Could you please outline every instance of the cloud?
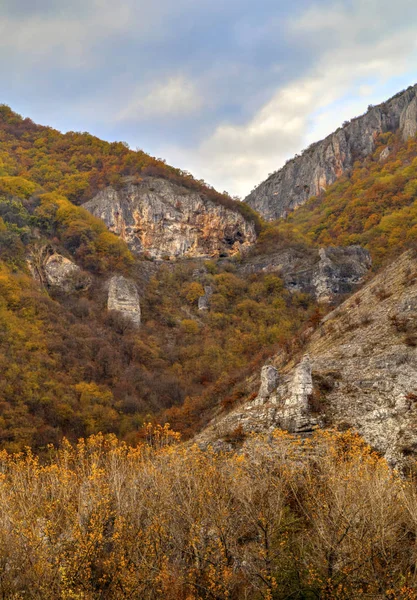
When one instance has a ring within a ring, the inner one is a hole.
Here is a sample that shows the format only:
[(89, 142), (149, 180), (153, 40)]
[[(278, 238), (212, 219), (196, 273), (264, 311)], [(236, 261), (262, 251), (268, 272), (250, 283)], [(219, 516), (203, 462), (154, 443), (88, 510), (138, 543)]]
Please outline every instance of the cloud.
[(45, 4), (41, 13), (34, 13), (30, 11), (20, 13), (16, 11), (3, 14), (0, 24), (0, 48), (10, 53), (15, 60), (21, 58), (20, 66), (21, 70), (27, 70), (38, 64), (43, 65), (47, 59), (49, 68), (54, 64), (76, 68), (89, 66), (92, 56), (91, 52), (97, 39), (108, 36), (115, 32), (122, 30), (128, 20), (129, 10), (125, 7), (109, 18), (110, 2), (101, 2), (95, 0), (91, 6), (91, 11), (84, 14), (81, 19), (79, 12), (70, 10), (63, 7), (58, 11), (53, 11), (50, 6)]
[(138, 121), (153, 117), (171, 118), (185, 115), (189, 115), (198, 111), (203, 107), (203, 100), (197, 89), (195, 83), (183, 76), (170, 77), (165, 81), (156, 84), (146, 94), (140, 86), (134, 93), (132, 99), (118, 114), (117, 119), (123, 121)]
[(365, 111), (367, 104), (379, 102), (410, 83), (415, 72), (417, 6), (410, 0), (298, 0), (292, 3), (273, 0), (198, 0), (120, 0), (117, 5), (111, 0), (2, 0), (0, 10), (0, 64), (3, 86), (1, 100), (37, 121), (62, 129), (88, 130), (108, 140), (122, 139), (193, 173), (218, 187), (243, 196), (297, 151), (329, 133), (344, 120)]
[[(288, 19), (287, 31), (290, 37), (316, 57), (305, 73), (280, 86), (271, 97), (249, 120), (242, 124), (221, 123), (200, 145), (197, 152), (190, 153), (178, 152), (178, 157), (190, 169), (221, 188), (245, 196), (250, 189), (283, 164), (285, 160), (313, 141), (322, 138), (341, 124), (343, 120), (364, 112), (368, 104), (386, 99), (378, 96), (386, 87), (386, 82), (413, 69), (417, 48), (415, 20), (411, 19), (412, 14), (417, 15), (416, 6), (407, 0), (399, 0), (394, 7), (388, 1), (358, 0), (348, 6), (340, 3), (335, 6), (315, 6), (307, 10), (301, 17)], [(169, 149), (167, 154), (175, 156), (175, 149)]]

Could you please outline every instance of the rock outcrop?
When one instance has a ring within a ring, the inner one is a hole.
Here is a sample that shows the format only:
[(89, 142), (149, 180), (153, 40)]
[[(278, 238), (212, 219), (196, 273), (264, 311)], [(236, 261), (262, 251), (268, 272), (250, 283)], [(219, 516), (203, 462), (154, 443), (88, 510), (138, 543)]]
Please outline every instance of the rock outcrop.
[(261, 403), (267, 399), (271, 398), (272, 393), (276, 391), (278, 385), (279, 379), (279, 375), (278, 370), (274, 367), (270, 365), (265, 365), (261, 371), (261, 383), (257, 398), (258, 403)]
[(347, 247), (331, 247), (318, 249), (307, 249), (287, 248), (268, 255), (261, 255), (250, 257), (238, 267), (240, 272), (249, 274), (258, 272), (275, 273), (282, 278), (286, 287), (293, 291), (300, 291), (311, 294), (320, 302), (330, 302), (335, 296), (351, 293), (363, 281), (371, 266), (371, 257), (367, 250), (359, 246), (349, 246)]
[(141, 316), (140, 301), (138, 291), (135, 282), (123, 276), (118, 275), (112, 277), (109, 283), (107, 307), (109, 311), (115, 311), (121, 314), (132, 323), (135, 327), (139, 327), (141, 320)]
[(93, 279), (71, 260), (54, 251), (50, 245), (45, 245), (38, 248), (34, 248), (27, 260), (29, 268), (34, 278), (42, 285), (48, 288), (56, 289), (62, 292), (71, 293), (88, 289)]
[(401, 467), (411, 457), (417, 457), (417, 258), (408, 251), (337, 308), (326, 316), (317, 330), (311, 336), (304, 351), (308, 353), (308, 357), (285, 363), (285, 358), (278, 355), (272, 363), (281, 371), (278, 389), (264, 402), (251, 401), (222, 417), (218, 417), (196, 440), (207, 445), (212, 440), (221, 439), (224, 433), (240, 427), (245, 431), (266, 432), (278, 427), (304, 436), (315, 427), (353, 428), (359, 432), (368, 443), (384, 455), (390, 464)]
[(207, 285), (203, 287), (205, 292), (204, 295), (199, 297), (198, 300), (198, 309), (201, 310), (208, 310), (210, 307), (210, 299), (213, 293), (213, 289), (211, 285)]
[(371, 266), (371, 258), (368, 251), (359, 246), (351, 246), (349, 247), (337, 247), (321, 248), (319, 251), (319, 260), (312, 273), (312, 285), (314, 289), (314, 295), (319, 302), (329, 302), (336, 295), (351, 293), (357, 285), (362, 282)]
[(202, 194), (191, 191), (163, 179), (149, 177), (136, 184), (129, 184), (119, 191), (110, 187), (103, 190), (93, 199), (83, 205), (87, 210), (104, 221), (109, 229), (124, 239), (133, 253), (140, 255), (144, 254), (157, 259), (165, 258), (231, 256), (247, 248), (256, 241), (255, 225), (244, 218), (241, 214), (212, 201)]
[(417, 84), (400, 93), (382, 104), (369, 108), (367, 113), (355, 119), (321, 141), (312, 145), (300, 155), (291, 160), (282, 168), (271, 175), (244, 199), (249, 205), (260, 213), (265, 219), (272, 220), (285, 216), (299, 205), (304, 204), (311, 196), (317, 196), (345, 172), (352, 168), (354, 161), (363, 159), (374, 151), (376, 138), (379, 133), (400, 130), (404, 140), (417, 133)]

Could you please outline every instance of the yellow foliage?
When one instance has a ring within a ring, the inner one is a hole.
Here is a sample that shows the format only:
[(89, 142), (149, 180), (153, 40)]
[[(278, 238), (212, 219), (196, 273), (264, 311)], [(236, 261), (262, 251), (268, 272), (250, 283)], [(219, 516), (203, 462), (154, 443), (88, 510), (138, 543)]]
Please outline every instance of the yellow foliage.
[(132, 448), (112, 435), (94, 435), (73, 445), (64, 439), (60, 449), (49, 448), (49, 455), (42, 462), (29, 450), (18, 454), (0, 453), (0, 562), (3, 566), (0, 589), (5, 598), (37, 597), (46, 600), (58, 598), (92, 600), (100, 596), (109, 600), (206, 600), (283, 599), (287, 597), (322, 598), (327, 600), (376, 599), (382, 590), (388, 600), (416, 600), (417, 573), (410, 568), (416, 523), (417, 493), (414, 480), (399, 477), (353, 433), (316, 432), (307, 443), (278, 430), (270, 437), (252, 436), (239, 454), (221, 453), (178, 444), (179, 438), (168, 425), (155, 427), (149, 423), (144, 427), (145, 442)]

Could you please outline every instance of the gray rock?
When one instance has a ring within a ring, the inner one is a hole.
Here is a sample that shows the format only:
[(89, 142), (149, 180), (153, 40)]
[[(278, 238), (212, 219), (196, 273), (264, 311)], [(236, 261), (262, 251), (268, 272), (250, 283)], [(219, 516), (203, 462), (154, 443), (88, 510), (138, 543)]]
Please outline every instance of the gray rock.
[(87, 273), (83, 272), (81, 268), (69, 259), (58, 253), (53, 251), (52, 246), (45, 245), (38, 248), (34, 248), (27, 260), (29, 268), (34, 278), (43, 286), (56, 289), (64, 292), (71, 293), (82, 290), (86, 290), (91, 284), (92, 279)]
[(411, 137), (414, 137), (417, 132), (417, 99), (415, 96), (408, 105), (402, 112), (400, 116), (400, 127), (402, 134), (403, 140), (406, 140)]
[(139, 295), (135, 282), (122, 276), (113, 276), (109, 282), (109, 286), (107, 307), (109, 311), (114, 311), (118, 312), (131, 321), (132, 324), (137, 328), (141, 322), (141, 313)]
[(73, 287), (74, 276), (80, 273), (81, 269), (74, 263), (60, 254), (55, 253), (48, 257), (44, 265), (44, 271), (48, 285), (59, 288), (66, 291)]
[(282, 278), (286, 287), (291, 291), (300, 291), (311, 294), (320, 302), (328, 302), (341, 294), (351, 293), (361, 283), (368, 272), (372, 264), (369, 252), (360, 246), (350, 246), (346, 247), (333, 247), (318, 249), (305, 249), (289, 248), (264, 256), (254, 256), (247, 259), (238, 269), (241, 274), (262, 273), (275, 273)]
[(132, 252), (139, 254), (145, 254), (158, 259), (162, 258), (228, 256), (237, 254), (255, 242), (256, 236), (253, 223), (246, 220), (241, 214), (214, 202), (203, 195), (186, 189), (163, 179), (148, 177), (138, 184), (129, 184), (117, 191), (111, 187), (101, 191), (96, 197), (83, 205), (87, 210), (104, 221), (109, 229), (125, 240)]
[(266, 365), (262, 367), (261, 374), (261, 385), (258, 394), (259, 397), (265, 398), (270, 396), (276, 389), (278, 385), (279, 379), (279, 374), (278, 370), (274, 367), (270, 365)]
[(279, 375), (278, 370), (274, 367), (270, 365), (266, 365), (262, 367), (261, 374), (261, 385), (258, 394), (258, 399), (264, 400), (270, 397), (272, 393), (276, 390), (279, 380)]
[(368, 251), (359, 246), (351, 246), (346, 248), (338, 247), (321, 248), (319, 251), (319, 261), (313, 271), (312, 278), (312, 284), (314, 288), (314, 295), (319, 302), (330, 302), (334, 296), (351, 292), (364, 278), (371, 266), (371, 258)]
[(212, 296), (213, 292), (212, 286), (206, 286), (204, 287), (205, 293), (204, 295), (199, 297), (198, 300), (198, 309), (201, 310), (208, 310), (210, 307), (210, 297)]
[(260, 213), (265, 219), (272, 220), (285, 216), (297, 207), (305, 203), (310, 197), (318, 195), (337, 179), (341, 175), (352, 168), (354, 162), (371, 154), (375, 148), (375, 140), (378, 134), (383, 132), (400, 130), (405, 140), (417, 133), (417, 84), (400, 93), (380, 105), (370, 108), (366, 114), (353, 120), (323, 140), (312, 145), (304, 152), (290, 161), (282, 168), (271, 175), (244, 199), (249, 205)]
[(389, 147), (385, 147), (380, 154), (379, 158), (379, 162), (383, 162), (389, 157), (390, 153), (390, 149)]
[(310, 357), (305, 355), (301, 363), (296, 367), (290, 389), (290, 395), (285, 404), (286, 408), (292, 410), (294, 409), (297, 413), (308, 412), (309, 398), (313, 391), (312, 371)]

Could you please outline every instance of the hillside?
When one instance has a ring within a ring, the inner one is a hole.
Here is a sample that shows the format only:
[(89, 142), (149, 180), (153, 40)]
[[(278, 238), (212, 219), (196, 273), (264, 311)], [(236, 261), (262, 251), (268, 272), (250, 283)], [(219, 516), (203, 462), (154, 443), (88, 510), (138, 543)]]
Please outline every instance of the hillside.
[(0, 593), (4, 598), (182, 600), (283, 600), (289, 598), (335, 600), (416, 600), (415, 537), (417, 507), (415, 481), (417, 446), (417, 260), (416, 255), (417, 137), (405, 139), (401, 132), (383, 132), (373, 138), (373, 150), (319, 195), (280, 220), (265, 223), (243, 203), (239, 204), (181, 172), (121, 144), (108, 144), (86, 134), (63, 134), (29, 123), (3, 107), (0, 135), (3, 166), (0, 181)]
[[(169, 422), (187, 438), (205, 426), (219, 409), (226, 412), (254, 393), (253, 376), (275, 352), (289, 359), (304, 346), (306, 338), (333, 304), (353, 292), (368, 276), (372, 264), (375, 271), (413, 243), (417, 145), (414, 137), (404, 142), (400, 134), (384, 133), (375, 140), (375, 151), (321, 195), (290, 215), (289, 219), (262, 225), (231, 206), (187, 177), (161, 164), (157, 177), (136, 161), (147, 156), (82, 134), (64, 134), (29, 123), (3, 107), (2, 138), (3, 165), (7, 174), (0, 175), (0, 253), (3, 283), (2, 302), (4, 334), (0, 343), (3, 371), (1, 445), (13, 451), (28, 445), (40, 450), (66, 436), (73, 439), (102, 431), (111, 432), (132, 443), (141, 438), (144, 423), (150, 419)], [(102, 167), (84, 169), (82, 159), (88, 148), (103, 159)], [(89, 182), (82, 192), (71, 192), (69, 180)], [(49, 165), (40, 177), (39, 164)], [(133, 160), (128, 176), (125, 163)]]
[(413, 138), (417, 131), (417, 85), (414, 85), (378, 106), (370, 106), (366, 114), (351, 120), (323, 140), (313, 144), (293, 159), (288, 161), (285, 166), (272, 174), (249, 194), (245, 200), (248, 204), (266, 219), (271, 220), (286, 216), (293, 210), (306, 202), (310, 197), (319, 195), (342, 175), (349, 172), (354, 166), (356, 161), (362, 161), (374, 152), (376, 138), (381, 134), (398, 132), (403, 141)]
[(242, 404), (226, 416), (220, 416), (197, 438), (201, 444), (233, 441), (234, 434), (240, 441), (249, 432), (270, 432), (278, 427), (303, 436), (308, 435), (317, 428), (355, 429), (392, 464), (399, 466), (416, 457), (417, 451), (416, 425), (417, 421), (416, 397), (417, 381), (416, 375), (417, 355), (416, 317), (417, 313), (417, 259), (415, 253), (409, 251), (403, 254), (347, 300), (323, 318), (316, 331), (311, 330), (306, 333), (304, 348), (289, 356), (278, 353), (262, 370), (260, 391), (258, 378), (250, 383), (256, 392), (250, 402)]
[(109, 143), (87, 133), (71, 132), (63, 134), (51, 128), (36, 124), (28, 118), (23, 118), (5, 105), (0, 105), (0, 176), (21, 176), (32, 181), (46, 191), (53, 191), (64, 196), (72, 202), (78, 204), (91, 200), (104, 187), (122, 185), (126, 177), (140, 180), (142, 176), (161, 177), (173, 183), (202, 194), (214, 202), (240, 213), (246, 218), (258, 223), (257, 214), (247, 206), (235, 201), (229, 196), (219, 193), (203, 181), (195, 180), (190, 173), (177, 169), (166, 164), (164, 160), (154, 158), (141, 150), (133, 151), (123, 142)]
[[(28, 445), (40, 451), (50, 443), (59, 443), (63, 435), (73, 440), (97, 432), (112, 432), (132, 443), (140, 439), (145, 421), (174, 406), (191, 406), (176, 423), (188, 436), (195, 431), (204, 413), (202, 405), (210, 409), (221, 401), (231, 381), (244, 380), (244, 373), (280, 345), (285, 345), (314, 311), (315, 301), (301, 292), (295, 296), (283, 288), (280, 278), (256, 274), (250, 278), (237, 276), (234, 259), (222, 264), (218, 260), (156, 261), (134, 257), (123, 240), (107, 230), (105, 223), (56, 192), (44, 192), (36, 183), (19, 176), (2, 176), (0, 180), (0, 261), (2, 277), (1, 304), (2, 334), (0, 348), (2, 366), (0, 444), (10, 450), (19, 450)], [(199, 310), (199, 302), (205, 293), (204, 286), (214, 288), (210, 298), (210, 310)], [(208, 243), (218, 244), (218, 230), (208, 233)], [(236, 213), (229, 211), (232, 224)]]

